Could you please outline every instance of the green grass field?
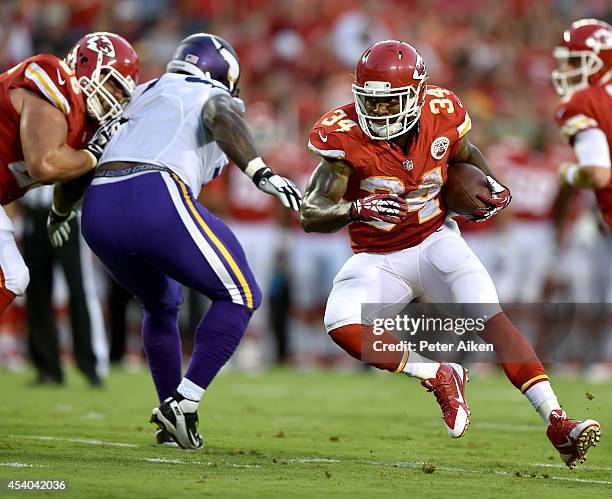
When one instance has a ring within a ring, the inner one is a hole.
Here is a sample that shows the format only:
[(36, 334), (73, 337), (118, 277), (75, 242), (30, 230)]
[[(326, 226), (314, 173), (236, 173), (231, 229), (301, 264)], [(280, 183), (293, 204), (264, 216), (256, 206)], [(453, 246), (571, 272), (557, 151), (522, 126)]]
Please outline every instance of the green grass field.
[[(453, 441), (445, 434), (436, 400), (413, 380), (393, 374), (320, 372), (303, 373), (278, 369), (256, 376), (226, 372), (216, 380), (200, 407), (200, 427), (208, 447), (201, 452), (154, 446), (154, 429), (147, 420), (156, 398), (147, 373), (112, 372), (105, 389), (92, 392), (76, 374), (70, 374), (68, 388), (33, 388), (25, 386), (32, 375), (0, 372), (0, 478), (67, 479), (69, 491), (48, 493), (76, 497), (332, 497), (490, 497), (503, 494), (508, 497), (612, 497), (612, 440), (607, 431), (612, 425), (612, 383), (595, 384), (574, 380), (559, 380), (555, 386), (568, 412), (579, 417), (596, 417), (603, 425), (602, 443), (590, 452), (587, 463), (573, 471), (565, 469), (546, 439), (542, 423), (525, 399), (507, 383), (503, 376), (481, 377), (473, 373), (467, 396), (472, 409), (471, 428), (461, 440)], [(0, 494), (14, 496), (34, 494), (3, 490)]]

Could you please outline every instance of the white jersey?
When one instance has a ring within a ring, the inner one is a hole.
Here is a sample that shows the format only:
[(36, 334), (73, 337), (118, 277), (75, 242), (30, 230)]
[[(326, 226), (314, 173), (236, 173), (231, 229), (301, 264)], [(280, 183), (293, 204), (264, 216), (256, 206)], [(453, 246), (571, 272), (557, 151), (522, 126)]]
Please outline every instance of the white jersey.
[(228, 159), (216, 143), (202, 121), (202, 108), (206, 101), (216, 95), (228, 92), (220, 83), (188, 75), (167, 73), (161, 77), (138, 86), (130, 102), (124, 110), (123, 118), (127, 120), (119, 129), (107, 146), (100, 160), (100, 164), (116, 161), (147, 163), (166, 167), (175, 172), (191, 189), (196, 197), (202, 186), (220, 174)]

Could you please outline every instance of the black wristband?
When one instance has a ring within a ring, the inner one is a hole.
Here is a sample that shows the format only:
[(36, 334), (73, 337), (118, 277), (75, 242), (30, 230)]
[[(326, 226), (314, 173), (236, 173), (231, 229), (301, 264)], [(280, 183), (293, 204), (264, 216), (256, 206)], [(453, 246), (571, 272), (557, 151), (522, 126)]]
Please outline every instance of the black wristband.
[(259, 186), (260, 181), (265, 178), (268, 178), (274, 175), (273, 171), (268, 167), (263, 167), (253, 174), (253, 175), (252, 179), (256, 186)]

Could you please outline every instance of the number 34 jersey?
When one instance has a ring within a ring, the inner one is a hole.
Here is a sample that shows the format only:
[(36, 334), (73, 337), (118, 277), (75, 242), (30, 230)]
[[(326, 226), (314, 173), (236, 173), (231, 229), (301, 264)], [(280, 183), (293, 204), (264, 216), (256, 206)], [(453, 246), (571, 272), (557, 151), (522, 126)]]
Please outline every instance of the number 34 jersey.
[(461, 101), (450, 91), (444, 88), (430, 85), (427, 90), (425, 101), (418, 124), (418, 134), (406, 155), (398, 146), (384, 140), (373, 140), (361, 130), (353, 102), (326, 114), (315, 124), (310, 134), (308, 147), (318, 155), (329, 160), (343, 160), (352, 166), (354, 173), (350, 176), (344, 200), (351, 201), (376, 193), (393, 193), (406, 199), (410, 210), (405, 220), (397, 224), (379, 221), (353, 222), (348, 226), (353, 252), (389, 253), (418, 245), (444, 223), (446, 209), (439, 193), (447, 177), (448, 158), (452, 156), (462, 136), (471, 129), (471, 121)]

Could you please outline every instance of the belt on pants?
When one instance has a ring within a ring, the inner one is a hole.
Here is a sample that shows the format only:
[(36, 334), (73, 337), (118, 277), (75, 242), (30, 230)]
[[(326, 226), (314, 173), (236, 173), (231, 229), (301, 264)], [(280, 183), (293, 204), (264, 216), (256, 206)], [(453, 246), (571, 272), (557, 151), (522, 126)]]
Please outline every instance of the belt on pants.
[(145, 163), (141, 163), (128, 168), (120, 169), (104, 169), (103, 167), (97, 168), (94, 174), (94, 178), (113, 178), (126, 176), (146, 171), (160, 171), (172, 174), (173, 172), (167, 167)]

